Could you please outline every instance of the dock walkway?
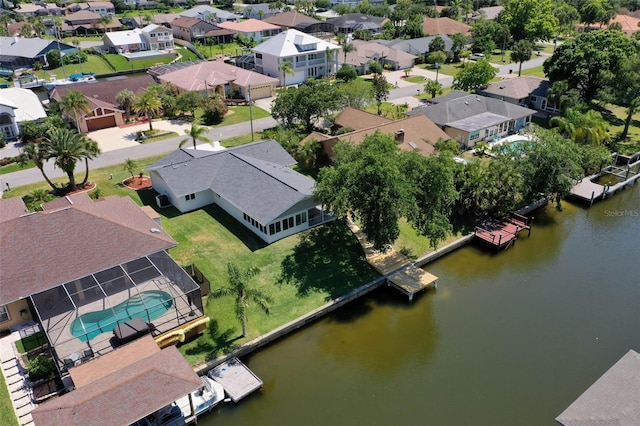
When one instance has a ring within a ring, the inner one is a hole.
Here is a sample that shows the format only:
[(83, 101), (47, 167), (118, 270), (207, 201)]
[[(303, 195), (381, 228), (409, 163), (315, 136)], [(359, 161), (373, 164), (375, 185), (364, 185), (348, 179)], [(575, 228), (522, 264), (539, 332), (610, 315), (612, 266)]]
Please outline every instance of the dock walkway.
[(416, 293), (429, 287), (437, 287), (437, 283), (438, 277), (427, 272), (418, 267), (402, 254), (394, 250), (391, 246), (384, 252), (375, 250), (372, 243), (368, 241), (366, 236), (354, 222), (348, 220), (348, 225), (351, 230), (358, 240), (364, 251), (367, 262), (379, 273), (385, 277), (388, 285), (392, 286), (407, 295), (411, 301)]
[(237, 402), (251, 393), (259, 389), (263, 384), (262, 380), (259, 378), (237, 358), (233, 358), (223, 363), (218, 365), (209, 371), (208, 375), (223, 386), (227, 394), (234, 403)]
[(516, 213), (512, 213), (511, 217), (505, 221), (487, 224), (481, 227), (476, 227), (475, 232), (475, 237), (497, 248), (498, 250), (510, 247), (515, 241), (519, 233), (524, 230), (528, 230), (530, 235), (531, 227), (528, 218), (525, 217)]

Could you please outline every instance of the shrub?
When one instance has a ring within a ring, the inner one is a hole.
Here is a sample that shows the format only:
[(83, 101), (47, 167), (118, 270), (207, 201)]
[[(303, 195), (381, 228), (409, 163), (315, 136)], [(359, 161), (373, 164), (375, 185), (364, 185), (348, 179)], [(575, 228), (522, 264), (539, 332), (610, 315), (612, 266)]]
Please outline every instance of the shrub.
[(214, 96), (206, 99), (203, 106), (204, 110), (204, 117), (207, 124), (217, 124), (221, 122), (228, 111), (228, 108), (224, 101), (218, 96)]
[(336, 75), (337, 78), (342, 80), (346, 83), (357, 78), (357, 74), (356, 70), (352, 67), (348, 65), (345, 64), (339, 69)]
[(55, 365), (52, 359), (43, 355), (37, 355), (34, 359), (30, 361), (27, 368), (29, 375), (30, 380), (35, 381), (43, 379), (51, 378), (54, 374), (56, 370)]

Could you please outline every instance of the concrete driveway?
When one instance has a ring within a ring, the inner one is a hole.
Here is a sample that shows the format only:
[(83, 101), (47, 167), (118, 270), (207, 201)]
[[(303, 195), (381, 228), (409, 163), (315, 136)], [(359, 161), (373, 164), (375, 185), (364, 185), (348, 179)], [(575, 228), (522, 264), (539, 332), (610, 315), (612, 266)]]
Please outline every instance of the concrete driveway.
[[(128, 125), (121, 127), (116, 127), (99, 130), (87, 133), (88, 137), (97, 142), (100, 148), (101, 152), (106, 152), (129, 147), (140, 145), (140, 142), (136, 141), (138, 131), (150, 129), (147, 122), (142, 124)], [(185, 130), (190, 129), (192, 123), (179, 120), (154, 120), (152, 123), (153, 128), (166, 131), (171, 131), (175, 132), (180, 136), (185, 136)]]

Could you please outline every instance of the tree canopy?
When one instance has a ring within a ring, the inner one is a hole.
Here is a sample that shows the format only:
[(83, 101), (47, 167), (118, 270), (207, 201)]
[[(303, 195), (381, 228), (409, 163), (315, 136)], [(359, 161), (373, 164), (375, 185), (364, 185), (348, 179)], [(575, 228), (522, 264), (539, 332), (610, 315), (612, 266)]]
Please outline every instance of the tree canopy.
[(454, 78), (452, 87), (457, 90), (472, 91), (476, 89), (487, 85), (492, 78), (497, 74), (497, 70), (486, 60), (480, 60), (463, 68)]
[(577, 89), (581, 97), (587, 101), (593, 100), (601, 90), (605, 89), (608, 83), (607, 76), (617, 74), (625, 58), (640, 51), (640, 45), (619, 31), (605, 30), (596, 30), (581, 34), (557, 47), (553, 55), (544, 62), (544, 71), (552, 83), (563, 80), (567, 80), (569, 89)]
[(498, 21), (508, 27), (511, 35), (515, 41), (526, 39), (531, 41), (542, 40), (551, 40), (557, 33), (559, 23), (554, 14), (554, 6), (552, 0), (506, 0), (503, 4), (504, 9), (500, 14)]
[(341, 97), (336, 86), (325, 79), (317, 80), (311, 78), (297, 88), (291, 87), (281, 90), (273, 104), (272, 111), (273, 117), (285, 126), (289, 126), (300, 123), (304, 126), (307, 131), (311, 131), (316, 120), (327, 117), (333, 111), (337, 110), (341, 104)]
[(362, 229), (376, 249), (384, 250), (387, 245), (393, 243), (399, 235), (399, 220), (404, 217), (422, 234), (430, 239), (433, 246), (437, 245), (452, 228), (448, 220), (451, 205), (457, 196), (453, 184), (453, 160), (448, 156), (426, 158), (417, 153), (400, 151), (392, 136), (377, 132), (366, 136), (361, 144), (355, 145), (345, 142), (339, 142), (334, 149), (336, 154), (334, 167), (326, 167), (320, 170), (314, 196), (339, 217), (357, 218), (361, 224)]

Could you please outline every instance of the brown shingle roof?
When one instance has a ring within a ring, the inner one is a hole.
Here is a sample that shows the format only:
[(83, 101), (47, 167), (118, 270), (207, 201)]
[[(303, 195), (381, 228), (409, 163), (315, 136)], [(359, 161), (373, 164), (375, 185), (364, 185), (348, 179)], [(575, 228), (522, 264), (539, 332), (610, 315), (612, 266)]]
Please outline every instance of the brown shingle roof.
[(439, 18), (425, 18), (422, 25), (424, 35), (438, 35), (442, 34), (451, 35), (458, 33), (462, 33), (463, 35), (468, 36), (471, 34), (471, 26), (447, 17), (443, 17)]
[(334, 121), (335, 124), (341, 127), (348, 127), (354, 130), (358, 130), (365, 129), (389, 123), (393, 121), (393, 120), (351, 107), (347, 107), (337, 115)]
[(158, 77), (161, 81), (170, 83), (186, 91), (200, 91), (205, 90), (205, 83), (210, 86), (213, 85), (224, 84), (232, 82), (242, 87), (246, 87), (250, 84), (254, 86), (268, 84), (276, 84), (278, 79), (230, 65), (220, 61), (204, 61), (185, 68), (164, 74)]
[(389, 134), (394, 135), (401, 130), (404, 133), (402, 141), (398, 146), (403, 150), (408, 151), (413, 151), (416, 149), (411, 144), (412, 142), (423, 155), (428, 156), (435, 153), (435, 144), (440, 139), (447, 140), (451, 138), (426, 116), (421, 116), (428, 119), (413, 120), (418, 116), (405, 119), (394, 121), (368, 129), (364, 129), (350, 133), (340, 135), (339, 138), (357, 144), (361, 143), (366, 135), (371, 135), (378, 130), (384, 134)]
[[(144, 417), (199, 388), (202, 384), (201, 380), (180, 353), (176, 347), (172, 347), (149, 354), (148, 352), (136, 357), (134, 351), (129, 351), (126, 356), (131, 363), (119, 369), (107, 368), (112, 372), (86, 384), (67, 394), (49, 401), (35, 408), (31, 413), (34, 423), (39, 426), (57, 426), (90, 425), (95, 426), (119, 424), (130, 424)], [(113, 362), (119, 364), (123, 361), (118, 359), (120, 352), (127, 347), (114, 351), (100, 358), (111, 357), (106, 363)], [(149, 340), (155, 345), (151, 336), (139, 340)], [(88, 367), (99, 359), (87, 363)], [(139, 341), (129, 345), (137, 345)]]
[(234, 22), (228, 21), (216, 24), (220, 27), (225, 28), (231, 30), (235, 32), (244, 33), (250, 33), (268, 30), (274, 30), (281, 29), (279, 26), (271, 24), (270, 23), (251, 18), (241, 22)]
[(64, 98), (69, 90), (77, 91), (83, 94), (89, 98), (100, 100), (111, 104), (112, 106), (117, 105), (116, 97), (119, 92), (125, 89), (129, 89), (136, 94), (140, 94), (150, 85), (155, 84), (154, 80), (150, 75), (130, 77), (122, 79), (106, 80), (96, 82), (75, 84), (71, 87), (56, 87), (50, 97), (58, 101)]
[(72, 24), (76, 21), (95, 20), (96, 22), (100, 20), (101, 16), (94, 12), (87, 10), (82, 10), (68, 15), (64, 18), (66, 22)]
[(23, 201), (20, 197), (6, 199), (0, 198), (0, 223), (14, 219), (28, 213), (28, 211)]
[(320, 21), (296, 11), (289, 11), (285, 12), (276, 14), (262, 20), (265, 22), (279, 26), (285, 28), (293, 28), (301, 23), (306, 22), (312, 22), (316, 23)]
[(191, 28), (200, 23), (206, 22), (196, 18), (184, 17), (179, 17), (169, 23), (173, 26), (174, 25), (178, 27), (185, 28)]
[(0, 267), (2, 279), (2, 290), (0, 294), (0, 304), (5, 304), (104, 269), (175, 246), (175, 241), (163, 231), (151, 232), (159, 226), (151, 219), (128, 197), (111, 196), (88, 204), (76, 203), (60, 210), (48, 210), (16, 218), (0, 223), (0, 251), (3, 257)]

